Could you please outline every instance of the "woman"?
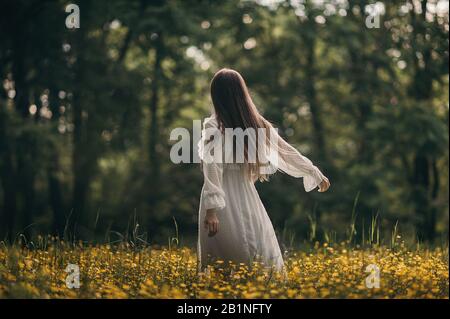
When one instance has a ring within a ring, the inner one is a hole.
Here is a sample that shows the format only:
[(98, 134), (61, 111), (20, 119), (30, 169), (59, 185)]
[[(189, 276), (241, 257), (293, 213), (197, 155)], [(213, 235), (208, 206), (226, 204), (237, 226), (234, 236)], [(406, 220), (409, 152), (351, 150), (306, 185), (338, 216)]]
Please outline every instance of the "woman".
[[(202, 161), (204, 180), (200, 201), (198, 251), (200, 270), (216, 259), (251, 265), (255, 261), (260, 261), (267, 267), (271, 267), (281, 271), (284, 265), (282, 256), (272, 224), (253, 184), (257, 180), (267, 180), (268, 175), (279, 170), (295, 177), (303, 177), (304, 189), (309, 192), (319, 186), (319, 192), (325, 192), (330, 186), (328, 179), (305, 157), (280, 137), (270, 123), (259, 114), (250, 96), (244, 80), (238, 72), (230, 69), (222, 69), (215, 74), (211, 83), (211, 93), (214, 109), (212, 116), (205, 119), (201, 139), (199, 143), (199, 154)], [(240, 133), (244, 130), (255, 132), (255, 134), (247, 134), (242, 140), (235, 136), (229, 143), (229, 131)]]

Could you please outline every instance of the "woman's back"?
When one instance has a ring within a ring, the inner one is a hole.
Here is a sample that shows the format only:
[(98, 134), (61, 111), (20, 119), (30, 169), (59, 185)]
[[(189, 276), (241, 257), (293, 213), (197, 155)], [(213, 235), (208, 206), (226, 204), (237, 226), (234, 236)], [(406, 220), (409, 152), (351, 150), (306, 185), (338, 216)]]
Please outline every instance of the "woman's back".
[(215, 112), (205, 120), (198, 151), (202, 162), (204, 181), (200, 200), (198, 253), (200, 270), (216, 259), (251, 265), (255, 261), (260, 261), (267, 267), (273, 267), (278, 270), (283, 269), (283, 259), (273, 227), (254, 185), (256, 179), (264, 180), (268, 175), (280, 170), (295, 177), (303, 177), (305, 190), (310, 191), (320, 185), (322, 191), (329, 187), (328, 180), (312, 162), (281, 138), (273, 127), (256, 110), (243, 79), (236, 71), (224, 69), (216, 73), (211, 84), (211, 94)]

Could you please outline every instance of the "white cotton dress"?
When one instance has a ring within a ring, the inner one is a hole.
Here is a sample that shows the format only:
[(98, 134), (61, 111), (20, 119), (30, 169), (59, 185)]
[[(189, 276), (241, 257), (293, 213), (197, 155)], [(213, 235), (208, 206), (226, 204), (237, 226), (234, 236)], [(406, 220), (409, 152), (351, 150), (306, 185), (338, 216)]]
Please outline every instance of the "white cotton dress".
[[(283, 258), (272, 223), (261, 201), (253, 181), (246, 176), (244, 164), (233, 163), (203, 162), (202, 166), (204, 178), (204, 184), (201, 192), (198, 225), (198, 254), (199, 270), (203, 270), (207, 265), (217, 260), (229, 261), (250, 265), (255, 261), (261, 262), (267, 267), (282, 271), (284, 267)], [(303, 177), (304, 186), (306, 191), (311, 191), (319, 185), (324, 177), (320, 170), (312, 164), (310, 160), (303, 156), (294, 148), (278, 136), (279, 152), (283, 153), (275, 168), (295, 177)], [(207, 209), (215, 209), (219, 222), (219, 230), (215, 236), (209, 237), (208, 231), (204, 226), (204, 221)], [(200, 158), (206, 144), (205, 129), (215, 129), (218, 135), (219, 133), (217, 120), (214, 114), (205, 119), (202, 134), (202, 138), (198, 144)]]

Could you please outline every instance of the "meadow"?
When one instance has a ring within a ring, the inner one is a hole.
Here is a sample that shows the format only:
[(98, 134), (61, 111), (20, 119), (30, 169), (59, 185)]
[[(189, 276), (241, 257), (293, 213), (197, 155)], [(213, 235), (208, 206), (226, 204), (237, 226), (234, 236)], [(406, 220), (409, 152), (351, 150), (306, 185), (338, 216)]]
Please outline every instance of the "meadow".
[[(449, 298), (448, 257), (449, 221), (449, 0), (382, 1), (354, 0), (304, 0), (150, 1), (142, 0), (76, 1), (4, 0), (0, 12), (0, 248), (0, 298)], [(228, 265), (218, 260), (206, 273), (198, 274), (195, 246), (199, 200), (204, 178), (198, 164), (170, 160), (180, 128), (195, 138), (193, 123), (210, 115), (213, 104), (209, 88), (213, 75), (224, 66), (238, 70), (245, 78), (256, 107), (279, 131), (280, 135), (320, 168), (333, 184), (327, 193), (303, 192), (303, 180), (277, 173), (269, 182), (256, 185), (284, 250), (285, 275), (263, 270), (261, 265)], [(81, 21), (81, 28), (74, 28), (67, 18)], [(173, 234), (172, 217), (176, 225), (176, 238), (167, 238)], [(78, 268), (80, 288), (73, 282)], [(373, 19), (379, 22), (378, 26), (366, 22)]]
[[(135, 246), (129, 243), (114, 245), (69, 244), (49, 236), (40, 238), (36, 243), (25, 248), (3, 244), (0, 248), (0, 298), (449, 298), (448, 248), (408, 248), (402, 243), (394, 247), (373, 246), (368, 248), (350, 247), (346, 244), (317, 244), (304, 251), (288, 251), (285, 256), (286, 274), (281, 274), (265, 270), (256, 261), (251, 268), (244, 265), (229, 265), (219, 260), (204, 273), (198, 274), (195, 250), (185, 247)], [(69, 288), (65, 281), (72, 272), (66, 267), (71, 263), (79, 267), (80, 288)], [(374, 265), (379, 271), (379, 287), (367, 285), (367, 277), (373, 275)]]

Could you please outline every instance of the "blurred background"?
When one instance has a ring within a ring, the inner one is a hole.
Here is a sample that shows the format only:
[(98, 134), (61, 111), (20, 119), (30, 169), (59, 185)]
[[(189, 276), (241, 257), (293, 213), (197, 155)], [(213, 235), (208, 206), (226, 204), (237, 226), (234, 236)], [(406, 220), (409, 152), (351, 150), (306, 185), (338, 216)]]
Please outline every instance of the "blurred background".
[[(278, 127), (282, 135), (315, 163), (330, 178), (332, 186), (327, 193), (304, 193), (302, 181), (278, 173), (267, 183), (258, 183), (257, 188), (284, 247), (308, 241), (336, 241), (347, 239), (363, 243), (367, 240), (385, 242), (399, 236), (411, 243), (448, 243), (449, 191), (449, 78), (448, 63), (449, 1), (435, 0), (422, 1), (304, 0), (215, 1), (211, 0), (156, 0), (72, 1), (79, 6), (80, 28), (70, 29), (65, 26), (69, 1), (7, 0), (1, 3), (0, 19), (0, 240), (15, 241), (21, 233), (29, 240), (40, 234), (57, 234), (66, 238), (100, 242), (113, 242), (136, 238), (143, 242), (165, 244), (175, 236), (185, 245), (193, 245), (197, 235), (197, 215), (203, 178), (198, 164), (173, 164), (170, 160), (170, 131), (177, 126), (192, 129), (192, 120), (205, 118), (210, 113), (209, 82), (214, 72), (223, 67), (238, 69), (246, 79), (255, 102), (262, 113)], [(379, 15), (379, 28), (366, 24), (367, 14)]]

